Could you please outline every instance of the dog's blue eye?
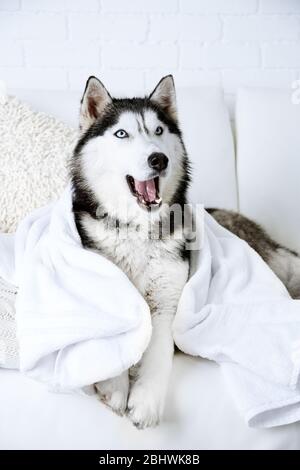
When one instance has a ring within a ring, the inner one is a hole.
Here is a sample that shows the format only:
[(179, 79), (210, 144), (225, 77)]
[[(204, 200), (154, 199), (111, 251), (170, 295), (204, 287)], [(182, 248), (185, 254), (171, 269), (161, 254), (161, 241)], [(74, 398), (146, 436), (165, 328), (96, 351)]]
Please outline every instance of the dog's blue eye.
[(155, 135), (159, 135), (158, 136), (162, 135), (163, 131), (163, 128), (160, 126), (158, 126), (155, 131)]
[(129, 137), (127, 132), (125, 130), (121, 129), (117, 131), (116, 131), (114, 135), (119, 138), (122, 139), (127, 138)]

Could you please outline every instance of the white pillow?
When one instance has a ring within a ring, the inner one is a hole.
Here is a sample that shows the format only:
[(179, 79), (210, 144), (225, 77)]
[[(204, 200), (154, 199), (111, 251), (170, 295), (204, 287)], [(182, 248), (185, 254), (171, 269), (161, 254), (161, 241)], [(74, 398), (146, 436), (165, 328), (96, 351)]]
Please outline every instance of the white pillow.
[(292, 104), (292, 91), (260, 88), (245, 88), (238, 91), (236, 116), (237, 134), (237, 166), (239, 186), (240, 211), (263, 225), (276, 240), (289, 247), (300, 251), (300, 214), (299, 210), (300, 154), (300, 104)]
[(183, 136), (192, 165), (192, 183), (189, 196), (192, 203), (202, 203), (207, 207), (217, 207), (237, 210), (237, 193), (235, 167), (235, 154), (233, 137), (230, 124), (229, 114), (224, 99), (221, 88), (205, 87), (191, 88), (177, 90), (180, 123), (183, 131)]
[(2, 92), (2, 100), (0, 100), (0, 232), (14, 232), (19, 221), (27, 214), (34, 209), (40, 207), (57, 198), (65, 186), (67, 179), (67, 161), (70, 157), (77, 137), (77, 132), (56, 119), (46, 114), (32, 111), (28, 105), (20, 102), (17, 98), (8, 96), (5, 100)]

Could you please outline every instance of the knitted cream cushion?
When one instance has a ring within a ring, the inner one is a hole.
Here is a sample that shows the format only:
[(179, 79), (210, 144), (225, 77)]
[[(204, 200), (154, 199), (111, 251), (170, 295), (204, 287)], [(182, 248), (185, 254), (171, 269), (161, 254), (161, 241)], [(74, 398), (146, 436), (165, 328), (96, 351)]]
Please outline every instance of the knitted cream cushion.
[(30, 106), (21, 102), (15, 97), (8, 96), (3, 99), (3, 93), (0, 102), (0, 232), (14, 232), (20, 220), (34, 209), (40, 207), (57, 198), (61, 193), (66, 183), (68, 175), (67, 162), (71, 155), (76, 141), (77, 132), (55, 118), (44, 113), (32, 111)]

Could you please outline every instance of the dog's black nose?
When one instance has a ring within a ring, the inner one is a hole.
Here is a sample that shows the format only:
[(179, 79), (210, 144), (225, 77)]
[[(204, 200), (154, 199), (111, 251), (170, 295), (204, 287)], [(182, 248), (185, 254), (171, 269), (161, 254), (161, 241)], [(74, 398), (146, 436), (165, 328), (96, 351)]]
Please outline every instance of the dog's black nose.
[(150, 167), (151, 168), (160, 172), (166, 169), (168, 165), (168, 159), (166, 155), (165, 154), (156, 152), (151, 154), (148, 159), (148, 163)]

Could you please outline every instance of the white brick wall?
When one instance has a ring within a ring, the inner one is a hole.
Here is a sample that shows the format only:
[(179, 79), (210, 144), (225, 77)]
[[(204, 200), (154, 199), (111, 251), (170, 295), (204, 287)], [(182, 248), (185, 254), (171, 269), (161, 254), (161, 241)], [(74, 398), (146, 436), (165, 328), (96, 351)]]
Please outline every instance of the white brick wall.
[(114, 91), (143, 92), (152, 87), (162, 74), (173, 73), (177, 83), (184, 86), (207, 85), (223, 85), (226, 94), (233, 95), (239, 85), (289, 87), (295, 78), (300, 78), (300, 0), (66, 0), (0, 0), (0, 79), (7, 80), (9, 86), (16, 88), (82, 89), (89, 74), (96, 74)]

